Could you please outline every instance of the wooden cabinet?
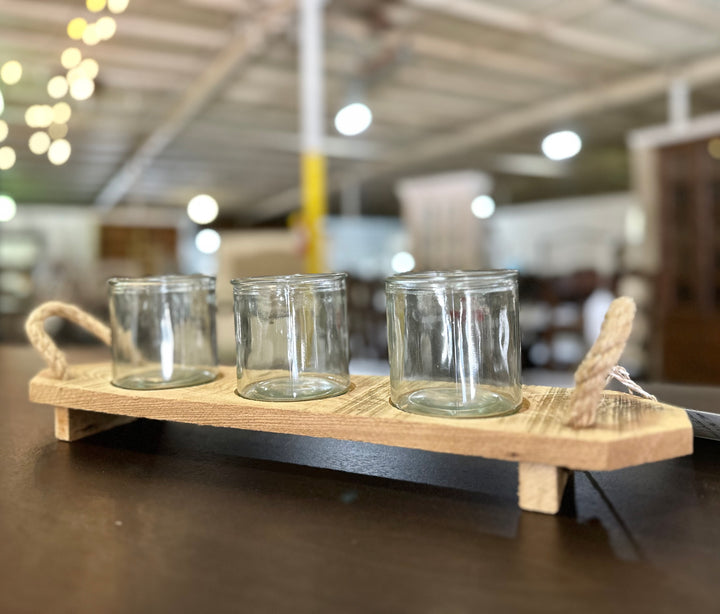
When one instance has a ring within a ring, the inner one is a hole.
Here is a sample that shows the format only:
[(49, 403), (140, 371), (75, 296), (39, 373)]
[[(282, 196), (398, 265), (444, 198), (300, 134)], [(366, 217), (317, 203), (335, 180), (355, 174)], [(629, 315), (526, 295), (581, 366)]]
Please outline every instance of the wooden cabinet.
[(657, 330), (655, 349), (661, 356), (660, 377), (668, 381), (720, 384), (720, 160), (711, 155), (710, 138), (666, 147), (659, 150), (660, 262), (657, 291), (658, 301), (656, 314)]

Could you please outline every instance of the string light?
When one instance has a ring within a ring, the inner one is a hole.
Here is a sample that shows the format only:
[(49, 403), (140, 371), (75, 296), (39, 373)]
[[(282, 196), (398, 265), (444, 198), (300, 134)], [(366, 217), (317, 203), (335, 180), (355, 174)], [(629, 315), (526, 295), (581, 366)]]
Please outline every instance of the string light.
[(48, 130), (49, 135), (53, 140), (62, 139), (66, 137), (68, 132), (68, 128), (67, 124), (63, 123), (52, 123)]
[(26, 124), (30, 127), (35, 128), (47, 128), (53, 122), (53, 109), (48, 105), (32, 105), (26, 110), (25, 117)]
[(17, 60), (11, 60), (4, 63), (0, 70), (0, 78), (8, 85), (13, 85), (20, 81), (22, 74), (22, 65)]
[(101, 41), (97, 28), (97, 24), (87, 24), (83, 32), (82, 36), (82, 40), (86, 45), (91, 46), (97, 45)]
[(68, 24), (67, 29), (67, 33), (69, 37), (74, 40), (80, 40), (83, 38), (83, 34), (87, 26), (87, 22), (84, 18), (78, 17), (71, 20)]
[(91, 58), (86, 58), (79, 64), (79, 68), (85, 76), (91, 79), (95, 79), (99, 72), (99, 65), (97, 61)]
[(106, 0), (86, 0), (86, 5), (87, 9), (91, 12), (100, 12), (105, 8), (106, 4)]
[(71, 47), (64, 50), (61, 55), (61, 63), (64, 68), (69, 70), (69, 69), (73, 68), (79, 64), (82, 58), (82, 53), (77, 47)]
[(61, 165), (68, 161), (71, 154), (71, 145), (66, 139), (58, 139), (51, 144), (48, 150), (48, 158), (53, 165)]
[(81, 101), (89, 99), (94, 92), (95, 86), (93, 80), (83, 77), (74, 81), (70, 86), (70, 96), (76, 100)]
[(6, 194), (0, 194), (0, 222), (8, 222), (12, 220), (16, 215), (17, 207), (15, 200), (10, 196)]
[(127, 8), (130, 0), (108, 0), (108, 8), (110, 12), (117, 14), (124, 12)]
[(98, 20), (96, 26), (96, 30), (100, 40), (108, 40), (113, 37), (116, 32), (117, 28), (116, 22), (113, 18), (108, 16), (104, 16)]
[(69, 85), (66, 78), (58, 75), (50, 79), (47, 86), (48, 95), (52, 98), (57, 99), (64, 97), (68, 93)]
[(60, 102), (55, 104), (52, 108), (52, 121), (57, 124), (65, 124), (71, 119), (72, 112), (71, 108), (69, 104), (65, 102)]
[(12, 147), (8, 146), (0, 147), (0, 170), (8, 170), (13, 167), (16, 161), (16, 155), (15, 151)]
[(28, 143), (30, 151), (34, 154), (39, 155), (45, 154), (49, 149), (51, 142), (50, 136), (44, 132), (40, 131), (32, 134), (29, 139)]

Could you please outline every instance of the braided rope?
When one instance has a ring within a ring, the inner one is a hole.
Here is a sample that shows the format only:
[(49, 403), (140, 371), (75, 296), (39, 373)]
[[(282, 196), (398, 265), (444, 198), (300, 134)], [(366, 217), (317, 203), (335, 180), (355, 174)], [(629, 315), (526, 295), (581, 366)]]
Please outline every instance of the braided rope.
[(570, 413), (565, 423), (574, 428), (582, 428), (594, 425), (598, 406), (609, 375), (612, 369), (617, 363), (624, 349), (631, 330), (636, 308), (634, 301), (628, 297), (620, 297), (612, 301), (606, 314), (598, 337), (577, 369), (574, 376), (575, 386), (570, 399)]
[(75, 323), (97, 337), (108, 346), (111, 344), (111, 333), (110, 328), (83, 310), (73, 305), (57, 301), (49, 301), (39, 306), (31, 312), (25, 323), (25, 331), (31, 343), (44, 359), (54, 376), (60, 379), (65, 379), (67, 372), (67, 357), (57, 346), (45, 330), (44, 323), (47, 318), (54, 316), (62, 317)]

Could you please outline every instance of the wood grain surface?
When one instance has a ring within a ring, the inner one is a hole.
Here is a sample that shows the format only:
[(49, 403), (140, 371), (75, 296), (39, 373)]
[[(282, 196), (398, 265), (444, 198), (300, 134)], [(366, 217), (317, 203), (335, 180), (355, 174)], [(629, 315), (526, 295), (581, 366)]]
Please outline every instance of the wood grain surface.
[(30, 381), (30, 399), (34, 402), (101, 413), (259, 431), (339, 439), (521, 462), (530, 462), (582, 470), (611, 470), (691, 454), (693, 440), (690, 422), (682, 409), (616, 392), (605, 392), (599, 411), (598, 424), (593, 428), (577, 430), (562, 425), (568, 402), (570, 389), (527, 386), (523, 389), (524, 401), (519, 411), (512, 416), (480, 419), (450, 419), (420, 416), (399, 411), (389, 403), (389, 383), (386, 377), (355, 376), (351, 390), (344, 395), (316, 401), (273, 403), (246, 400), (235, 394), (235, 371), (230, 367), (222, 367), (218, 378), (213, 382), (199, 386), (166, 390), (140, 391), (122, 389), (110, 385), (110, 363), (93, 363), (71, 367), (69, 379), (59, 381), (44, 370)]

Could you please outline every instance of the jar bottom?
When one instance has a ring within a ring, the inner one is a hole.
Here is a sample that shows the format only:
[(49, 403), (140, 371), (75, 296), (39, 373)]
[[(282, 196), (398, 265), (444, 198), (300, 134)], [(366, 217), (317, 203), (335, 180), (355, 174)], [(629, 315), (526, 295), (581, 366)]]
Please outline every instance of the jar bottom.
[(476, 394), (472, 400), (463, 400), (462, 395), (456, 387), (433, 387), (417, 390), (401, 396), (397, 400), (393, 399), (392, 404), (406, 412), (438, 417), (461, 418), (471, 418), (494, 417), (509, 415), (514, 413), (519, 409), (520, 404), (503, 395), (491, 390), (482, 391)]
[(239, 396), (253, 400), (266, 401), (300, 401), (327, 398), (344, 394), (349, 389), (349, 385), (329, 378), (317, 375), (302, 375), (296, 378), (285, 376), (266, 379), (255, 382), (238, 391)]
[(215, 369), (204, 368), (175, 367), (172, 372), (172, 377), (169, 379), (163, 376), (162, 368), (158, 367), (135, 372), (120, 378), (113, 378), (112, 384), (121, 388), (137, 390), (150, 390), (175, 388), (192, 386), (207, 383), (214, 380), (217, 374)]

